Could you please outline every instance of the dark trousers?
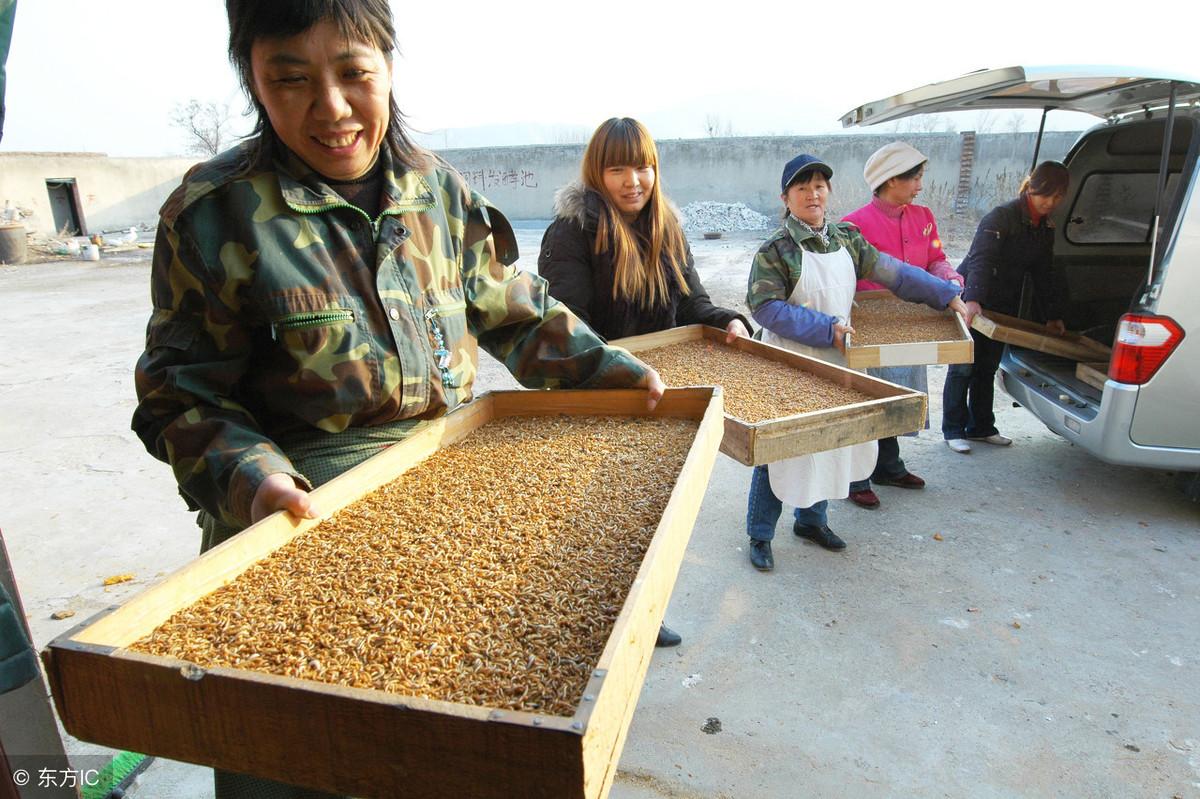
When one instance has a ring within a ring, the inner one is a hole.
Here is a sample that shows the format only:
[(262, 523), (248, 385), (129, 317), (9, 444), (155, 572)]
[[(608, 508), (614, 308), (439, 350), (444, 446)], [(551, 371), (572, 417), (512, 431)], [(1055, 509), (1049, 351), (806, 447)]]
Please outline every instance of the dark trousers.
[(943, 412), (942, 431), (945, 439), (985, 437), (998, 433), (993, 407), (994, 397), (994, 380), (1003, 352), (1004, 344), (993, 340), (972, 329), (971, 333), (974, 343), (974, 363), (949, 365), (943, 391)]
[(869, 490), (871, 481), (898, 479), (907, 473), (907, 469), (900, 455), (899, 443), (897, 437), (889, 437), (878, 440), (878, 452), (876, 465), (870, 477), (860, 481), (850, 481), (849, 492), (856, 492)]
[[(770, 485), (768, 466), (762, 465), (753, 468), (751, 483), (748, 499), (747, 522), (747, 534), (753, 540), (769, 541), (773, 540), (777, 523), (782, 513), (782, 502), (774, 493)], [(794, 508), (795, 522), (799, 524), (820, 527), (827, 524), (828, 500), (821, 500), (807, 508)]]

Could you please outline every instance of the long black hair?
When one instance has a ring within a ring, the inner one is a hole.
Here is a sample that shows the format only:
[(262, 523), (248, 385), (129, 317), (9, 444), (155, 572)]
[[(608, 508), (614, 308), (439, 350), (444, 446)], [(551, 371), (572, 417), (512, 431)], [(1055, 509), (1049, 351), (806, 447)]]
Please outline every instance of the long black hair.
[[(256, 124), (250, 135), (251, 146), (246, 156), (246, 166), (258, 165), (269, 159), (282, 144), (270, 123), (266, 110), (254, 94), (251, 52), (254, 42), (264, 38), (287, 38), (303, 32), (323, 21), (331, 21), (347, 40), (366, 42), (380, 50), (390, 65), (396, 48), (396, 37), (392, 14), (388, 0), (226, 0), (229, 29), (229, 58), (238, 74), (241, 85), (257, 115)], [(412, 169), (425, 169), (430, 162), (430, 154), (412, 140), (395, 97), (389, 97), (389, 123), (384, 142), (396, 161)]]

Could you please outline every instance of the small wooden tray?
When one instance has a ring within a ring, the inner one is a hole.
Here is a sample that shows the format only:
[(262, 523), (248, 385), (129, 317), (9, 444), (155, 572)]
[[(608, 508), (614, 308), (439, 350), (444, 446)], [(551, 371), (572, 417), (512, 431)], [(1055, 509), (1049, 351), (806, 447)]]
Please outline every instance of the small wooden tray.
[(1091, 362), (1101, 361), (1108, 362), (1111, 357), (1111, 348), (1084, 336), (1069, 332), (1059, 336), (1049, 333), (1044, 325), (993, 311), (987, 311), (986, 315), (978, 314), (972, 320), (971, 327), (993, 340), (1075, 360)]
[(318, 522), (279, 513), (261, 521), (125, 603), (90, 620), (52, 641), (42, 655), (62, 725), (74, 736), (95, 743), (361, 797), (595, 799), (608, 795), (665, 609), (705, 490), (722, 433), (722, 401), (719, 389), (669, 389), (653, 413), (645, 411), (645, 391), (510, 391), (489, 393), (314, 491), (314, 502), (330, 514), (387, 483), (432, 454), (496, 417), (564, 414), (680, 417), (698, 420), (699, 427), (662, 516), (573, 717), (546, 716), (407, 696), (223, 667), (205, 669), (177, 659), (141, 654), (126, 649), (175, 613), (228, 582)]
[[(940, 311), (906, 302), (897, 298), (888, 290), (859, 291), (855, 296), (855, 302), (860, 305), (867, 303), (892, 302), (906, 307), (905, 311), (914, 311), (932, 321), (951, 316), (957, 323), (959, 335), (951, 340), (930, 340), (917, 342), (871, 345), (855, 345), (853, 335), (846, 336), (846, 360), (849, 367), (855, 369), (908, 365), (973, 363), (973, 340), (967, 327), (960, 316), (949, 309)], [(850, 324), (855, 325), (853, 309)]]
[(761, 465), (793, 457), (920, 430), (925, 424), (927, 398), (925, 394), (845, 368), (752, 339), (739, 337), (730, 345), (725, 345), (726, 331), (702, 325), (690, 325), (659, 332), (615, 340), (611, 343), (635, 353), (686, 341), (705, 339), (755, 355), (857, 390), (874, 398), (870, 401), (803, 413), (752, 424), (726, 414), (721, 452), (746, 465)]

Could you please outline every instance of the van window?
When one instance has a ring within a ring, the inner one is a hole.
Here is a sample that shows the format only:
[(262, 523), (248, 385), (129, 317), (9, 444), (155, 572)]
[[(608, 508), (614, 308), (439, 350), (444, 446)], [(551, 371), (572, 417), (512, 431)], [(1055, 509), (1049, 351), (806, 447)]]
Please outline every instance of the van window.
[[(1148, 243), (1154, 213), (1158, 174), (1154, 172), (1124, 173), (1108, 173), (1098, 172), (1089, 175), (1080, 189), (1068, 218), (1065, 236), (1073, 244), (1137, 244)], [(1164, 212), (1169, 209), (1179, 182), (1179, 172), (1168, 174)]]

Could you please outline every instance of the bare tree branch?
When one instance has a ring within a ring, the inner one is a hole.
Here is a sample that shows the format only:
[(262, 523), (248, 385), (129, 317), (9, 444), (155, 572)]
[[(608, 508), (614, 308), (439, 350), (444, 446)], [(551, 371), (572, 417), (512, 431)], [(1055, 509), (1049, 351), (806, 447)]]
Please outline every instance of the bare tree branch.
[(171, 115), (171, 124), (183, 130), (187, 138), (187, 148), (189, 152), (207, 156), (215, 156), (228, 146), (230, 136), (228, 131), (230, 118), (229, 105), (212, 102), (202, 103), (194, 98), (183, 104), (177, 104)]
[(730, 137), (737, 135), (734, 130), (732, 122), (715, 113), (710, 113), (705, 115), (704, 126), (704, 130), (706, 135), (711, 138)]

